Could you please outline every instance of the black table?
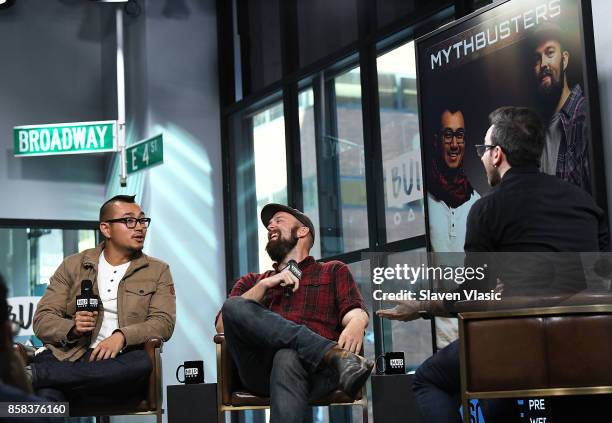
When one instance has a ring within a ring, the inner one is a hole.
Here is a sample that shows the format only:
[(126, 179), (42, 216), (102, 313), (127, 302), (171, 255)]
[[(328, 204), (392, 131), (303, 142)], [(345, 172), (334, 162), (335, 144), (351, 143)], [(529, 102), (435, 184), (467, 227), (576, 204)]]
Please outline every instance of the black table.
[(395, 423), (421, 423), (422, 419), (418, 410), (412, 389), (414, 374), (401, 374), (399, 375), (372, 375), (371, 379), (372, 389), (372, 400), (373, 418), (374, 422)]
[(206, 383), (202, 384), (192, 384), (170, 385), (167, 388), (167, 397), (168, 423), (192, 423), (190, 422), (212, 423), (217, 421), (217, 398), (216, 393), (217, 387), (217, 383)]

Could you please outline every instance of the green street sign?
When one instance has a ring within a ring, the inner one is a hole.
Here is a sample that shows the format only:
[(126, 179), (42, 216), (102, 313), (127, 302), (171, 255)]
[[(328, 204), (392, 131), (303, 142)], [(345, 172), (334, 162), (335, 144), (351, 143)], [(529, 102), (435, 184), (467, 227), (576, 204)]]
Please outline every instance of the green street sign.
[(153, 137), (139, 142), (126, 148), (127, 162), (127, 173), (131, 174), (163, 163), (163, 140), (162, 133)]
[(14, 156), (19, 157), (90, 153), (111, 152), (117, 150), (117, 121), (97, 121), (95, 122), (82, 122), (57, 124), (20, 126), (14, 127)]

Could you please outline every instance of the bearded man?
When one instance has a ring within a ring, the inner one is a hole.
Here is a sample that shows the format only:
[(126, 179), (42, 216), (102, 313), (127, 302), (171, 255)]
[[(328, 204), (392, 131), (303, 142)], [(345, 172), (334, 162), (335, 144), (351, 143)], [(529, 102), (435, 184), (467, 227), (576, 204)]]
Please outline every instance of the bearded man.
[(268, 204), (262, 209), (261, 219), (268, 232), (267, 252), (274, 262), (274, 269), (259, 273), (248, 273), (237, 281), (217, 317), (216, 328), (219, 333), (224, 332), (228, 349), (235, 363), (243, 385), (256, 394), (270, 397), (272, 423), (302, 423), (307, 412), (309, 401), (322, 397), (339, 388), (354, 398), (367, 379), (374, 363), (359, 356), (369, 318), (361, 295), (347, 265), (337, 260), (319, 264), (309, 253), (315, 238), (314, 228), (310, 219), (300, 211), (280, 204)]
[(589, 154), (589, 131), (587, 113), (587, 103), (580, 85), (576, 84), (570, 91), (568, 81), (567, 70), (570, 63), (570, 55), (567, 49), (561, 29), (552, 24), (544, 24), (530, 39), (533, 55), (533, 72), (537, 87), (539, 110), (548, 127), (540, 168), (543, 173), (557, 176), (591, 193), (591, 176)]

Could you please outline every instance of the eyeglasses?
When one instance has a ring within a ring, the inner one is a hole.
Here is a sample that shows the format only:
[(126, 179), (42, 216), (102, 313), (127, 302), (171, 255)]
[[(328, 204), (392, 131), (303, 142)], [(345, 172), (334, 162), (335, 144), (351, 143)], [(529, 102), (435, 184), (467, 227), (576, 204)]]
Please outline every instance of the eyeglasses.
[(490, 145), (484, 144), (477, 144), (474, 146), (476, 149), (476, 151), (479, 158), (481, 159), (488, 149), (494, 148), (498, 146), (497, 144), (488, 144)]
[(465, 130), (463, 129), (458, 129), (455, 131), (451, 130), (450, 128), (446, 128), (441, 131), (441, 135), (445, 144), (449, 144), (451, 143), (453, 138), (455, 138), (457, 142), (457, 143), (462, 144), (464, 143), (465, 135)]
[(141, 218), (125, 217), (123, 218), (111, 219), (104, 222), (109, 223), (124, 223), (128, 229), (134, 229), (138, 222), (142, 227), (147, 228), (150, 226), (151, 218)]

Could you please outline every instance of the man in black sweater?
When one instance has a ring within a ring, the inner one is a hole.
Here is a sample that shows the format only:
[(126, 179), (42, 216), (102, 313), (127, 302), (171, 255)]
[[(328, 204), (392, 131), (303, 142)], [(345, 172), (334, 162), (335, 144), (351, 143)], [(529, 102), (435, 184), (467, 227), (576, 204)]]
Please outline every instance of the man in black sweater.
[[(458, 288), (462, 291), (474, 289), (483, 292), (497, 287), (505, 295), (528, 295), (536, 297), (550, 295), (570, 295), (586, 288), (584, 277), (574, 277), (582, 271), (574, 266), (579, 261), (578, 252), (609, 251), (609, 242), (605, 215), (588, 193), (556, 177), (539, 172), (538, 167), (545, 139), (545, 131), (537, 113), (525, 108), (505, 107), (496, 110), (489, 115), (491, 125), (486, 134), (484, 144), (475, 146), (484, 166), (489, 184), (493, 187), (492, 191), (473, 205), (468, 215), (465, 246), (466, 264), (471, 265), (484, 262), (483, 256), (497, 263), (496, 271), (480, 281), (468, 281)], [(415, 373), (414, 388), (421, 413), (427, 422), (443, 423), (460, 421), (456, 397), (460, 388), (459, 361), (459, 344), (456, 340), (424, 362)], [(420, 317), (452, 315), (453, 301), (401, 301), (393, 308), (376, 312), (380, 317), (404, 321), (414, 320)], [(570, 259), (555, 260), (557, 252), (570, 253)]]

